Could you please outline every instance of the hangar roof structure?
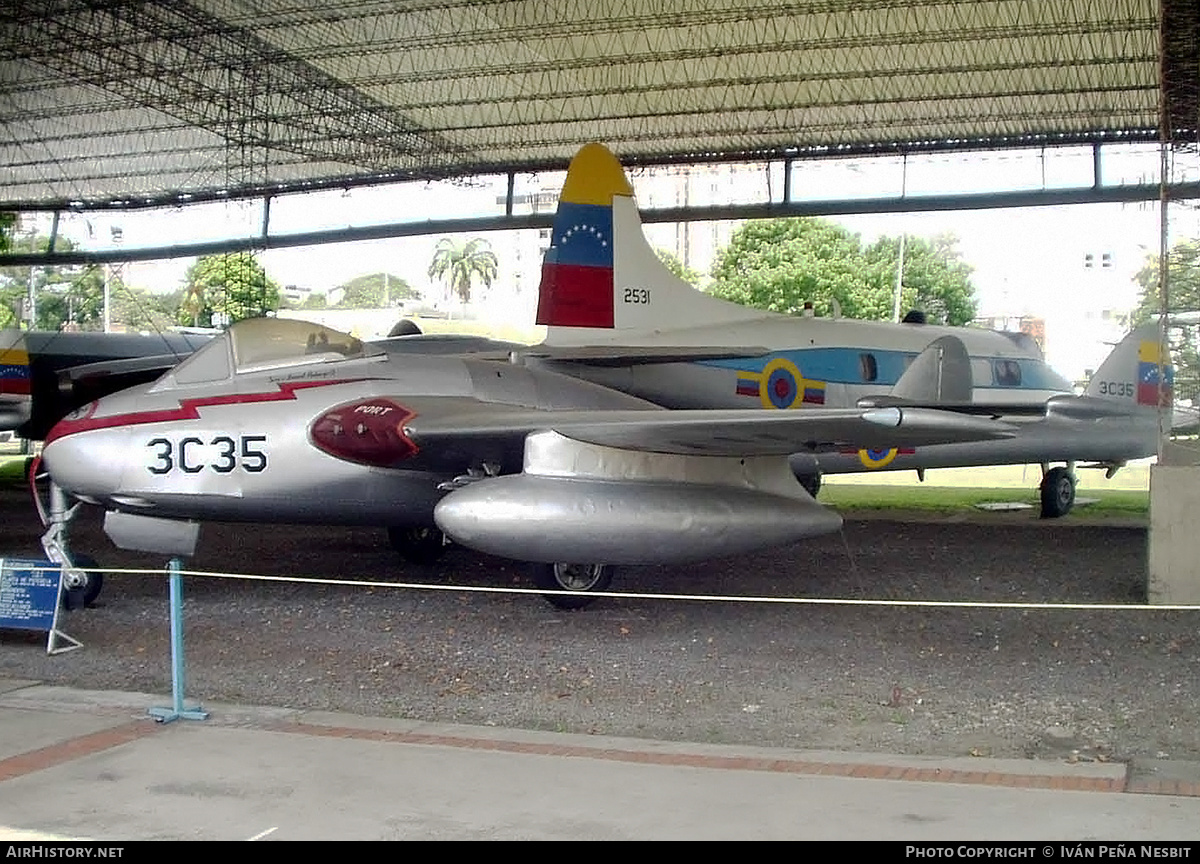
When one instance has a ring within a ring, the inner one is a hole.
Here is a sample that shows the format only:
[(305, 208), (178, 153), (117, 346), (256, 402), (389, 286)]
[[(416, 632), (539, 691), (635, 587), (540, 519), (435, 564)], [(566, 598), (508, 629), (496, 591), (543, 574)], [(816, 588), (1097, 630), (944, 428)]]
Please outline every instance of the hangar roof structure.
[(137, 207), (409, 179), (435, 179), (495, 172), (562, 168), (582, 143), (603, 141), (628, 165), (1125, 141), (1160, 141), (1195, 146), (1200, 109), (1200, 17), (1195, 0), (800, 0), (341, 0), (17, 0), (0, 12), (0, 210)]

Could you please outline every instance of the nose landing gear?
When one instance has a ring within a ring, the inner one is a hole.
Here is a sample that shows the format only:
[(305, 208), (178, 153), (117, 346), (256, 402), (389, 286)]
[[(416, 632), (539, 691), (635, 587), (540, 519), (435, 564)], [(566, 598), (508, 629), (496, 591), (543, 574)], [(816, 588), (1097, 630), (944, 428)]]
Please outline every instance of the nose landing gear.
[(36, 483), (47, 476), (38, 472), (40, 460), (35, 458), (29, 472), (29, 480), (34, 502), (42, 522), (47, 529), (40, 540), (47, 559), (56, 564), (64, 565), (63, 584), (65, 590), (63, 601), (66, 609), (90, 607), (96, 602), (103, 586), (103, 573), (96, 568), (96, 562), (88, 556), (72, 554), (69, 550), (67, 533), (69, 524), (82, 504), (69, 505), (66, 493), (54, 482), (49, 480), (48, 505), (44, 505)]

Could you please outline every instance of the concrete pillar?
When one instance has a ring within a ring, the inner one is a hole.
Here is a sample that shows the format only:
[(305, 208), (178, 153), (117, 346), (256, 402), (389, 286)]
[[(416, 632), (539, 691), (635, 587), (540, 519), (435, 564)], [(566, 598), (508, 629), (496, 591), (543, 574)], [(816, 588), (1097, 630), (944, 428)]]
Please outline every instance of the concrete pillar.
[(1200, 604), (1200, 465), (1160, 464), (1150, 467), (1150, 505), (1148, 602), (1152, 605), (1187, 604)]

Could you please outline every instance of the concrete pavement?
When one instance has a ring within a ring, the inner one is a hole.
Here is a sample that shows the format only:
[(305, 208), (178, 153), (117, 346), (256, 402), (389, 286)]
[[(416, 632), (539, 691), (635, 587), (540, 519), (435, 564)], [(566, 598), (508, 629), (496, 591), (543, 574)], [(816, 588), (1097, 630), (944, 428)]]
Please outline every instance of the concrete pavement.
[(0, 678), (0, 839), (79, 838), (116, 841), (146, 839), (830, 839), (927, 841), (1024, 840), (1197, 841), (1200, 837), (1200, 763), (1154, 762), (1127, 764), (897, 756), (680, 743), (452, 725), (261, 707), (205, 705), (209, 719), (156, 723), (147, 713), (150, 707), (171, 705), (169, 696), (82, 690)]

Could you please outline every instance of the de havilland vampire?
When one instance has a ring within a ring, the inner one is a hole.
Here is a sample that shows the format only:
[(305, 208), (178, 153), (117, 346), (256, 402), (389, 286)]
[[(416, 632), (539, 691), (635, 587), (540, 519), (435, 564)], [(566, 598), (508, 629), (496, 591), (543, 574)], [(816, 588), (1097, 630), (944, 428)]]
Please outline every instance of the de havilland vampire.
[[(390, 527), (393, 540), (416, 556), (440, 551), (441, 533), (468, 547), (532, 562), (538, 587), (585, 593), (550, 596), (560, 606), (580, 606), (609, 584), (612, 564), (664, 563), (736, 554), (837, 529), (841, 517), (816, 503), (795, 478), (837, 468), (841, 453), (858, 460), (935, 456), (939, 447), (1005, 444), (1026, 437), (1025, 448), (983, 461), (1095, 460), (1114, 464), (1144, 454), (1143, 415), (1156, 433), (1156, 410), (1134, 410), (1146, 383), (1136, 363), (1111, 371), (1114, 400), (1072, 396), (1026, 340), (992, 331), (789, 317), (745, 309), (698, 293), (666, 271), (645, 241), (629, 184), (615, 157), (591, 144), (571, 162), (544, 267), (538, 320), (550, 326), (545, 343), (530, 347), (411, 337), (370, 345), (315, 324), (275, 319), (243, 321), (156, 382), (106, 397), (65, 418), (49, 434), (43, 455), (52, 483), (51, 525), (44, 543), (51, 557), (65, 561), (66, 495), (105, 506), (108, 533), (119, 545), (176, 554), (195, 545), (197, 520), (376, 524)], [(996, 420), (999, 403), (1007, 420), (1037, 409), (1038, 419), (1015, 424)], [(757, 406), (808, 410), (741, 410)]]

